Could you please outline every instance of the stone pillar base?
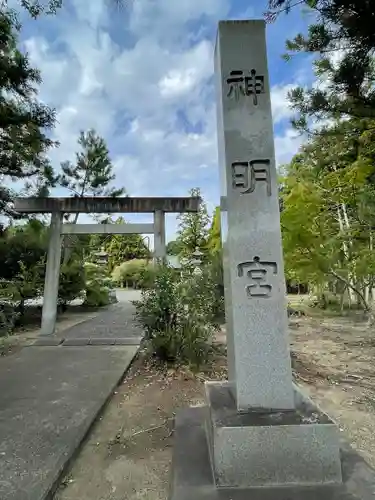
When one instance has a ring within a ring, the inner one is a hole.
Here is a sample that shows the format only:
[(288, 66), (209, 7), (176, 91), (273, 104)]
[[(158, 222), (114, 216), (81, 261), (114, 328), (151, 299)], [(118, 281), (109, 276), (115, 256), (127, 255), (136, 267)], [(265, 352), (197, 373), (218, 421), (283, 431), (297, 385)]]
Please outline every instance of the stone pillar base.
[[(343, 478), (343, 482), (304, 486), (296, 484), (287, 486), (262, 486), (247, 488), (229, 488), (219, 487), (214, 482), (205, 431), (208, 409), (207, 407), (197, 407), (185, 409), (177, 413), (175, 424), (170, 500), (374, 500), (375, 471), (364, 461), (362, 457), (343, 440), (340, 444), (341, 466)], [(296, 468), (300, 468), (297, 463)]]
[(301, 486), (331, 484), (340, 484), (342, 480), (338, 429), (332, 420), (299, 391), (295, 385), (295, 410), (271, 412), (250, 411), (238, 413), (228, 382), (207, 382), (206, 386), (207, 408), (206, 431), (214, 479), (217, 487), (234, 488), (285, 486), (297, 485)]

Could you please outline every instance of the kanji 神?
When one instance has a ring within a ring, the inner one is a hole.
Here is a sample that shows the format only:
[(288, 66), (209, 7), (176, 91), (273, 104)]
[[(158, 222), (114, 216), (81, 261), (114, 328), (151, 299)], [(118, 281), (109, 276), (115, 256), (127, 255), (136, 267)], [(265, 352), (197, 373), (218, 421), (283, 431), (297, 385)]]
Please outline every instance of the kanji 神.
[(246, 96), (253, 96), (253, 101), (254, 105), (258, 105), (258, 95), (265, 92), (264, 83), (264, 76), (256, 74), (256, 70), (252, 69), (250, 72), (250, 76), (245, 76), (243, 70), (234, 70), (230, 72), (230, 75), (227, 79), (227, 83), (229, 87), (227, 95), (229, 97), (234, 97), (236, 101), (239, 101), (241, 95)]

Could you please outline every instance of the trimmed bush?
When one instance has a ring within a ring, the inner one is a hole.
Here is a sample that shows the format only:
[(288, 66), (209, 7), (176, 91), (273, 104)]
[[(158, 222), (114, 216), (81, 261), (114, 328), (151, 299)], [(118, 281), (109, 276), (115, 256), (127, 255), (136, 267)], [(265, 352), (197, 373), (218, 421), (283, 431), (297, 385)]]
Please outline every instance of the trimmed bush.
[(99, 265), (91, 263), (85, 263), (86, 283), (86, 291), (84, 304), (90, 307), (102, 307), (111, 303), (110, 294), (110, 290), (112, 287), (112, 283), (107, 273), (106, 269)]
[(18, 320), (19, 320), (20, 314), (12, 304), (4, 302), (0, 302), (0, 337), (4, 337), (12, 334), (13, 333)]
[(58, 298), (60, 303), (65, 310), (67, 303), (79, 297), (84, 293), (85, 287), (85, 270), (83, 264), (78, 261), (71, 260), (66, 264), (61, 267)]
[(199, 275), (195, 275), (188, 272), (179, 274), (173, 269), (167, 266), (158, 266), (155, 270), (154, 284), (151, 288), (143, 290), (141, 300), (135, 302), (137, 319), (146, 332), (146, 338), (148, 338), (152, 354), (162, 361), (174, 363), (187, 363), (197, 368), (206, 362), (211, 352), (210, 340), (217, 326), (214, 317), (214, 306), (215, 296), (214, 287), (208, 272), (204, 271)]

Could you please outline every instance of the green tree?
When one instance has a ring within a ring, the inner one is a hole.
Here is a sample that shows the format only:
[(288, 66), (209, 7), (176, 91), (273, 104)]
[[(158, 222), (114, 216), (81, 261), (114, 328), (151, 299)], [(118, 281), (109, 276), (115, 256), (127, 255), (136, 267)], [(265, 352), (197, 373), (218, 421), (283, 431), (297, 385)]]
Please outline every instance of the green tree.
[(375, 226), (375, 191), (373, 184), (375, 169), (373, 150), (373, 141), (369, 141), (368, 124), (354, 120), (338, 124), (318, 135), (305, 146), (300, 154), (295, 157), (287, 169), (281, 192), (283, 199), (283, 209), (281, 213), (283, 240), (287, 277), (294, 280), (312, 283), (322, 291), (328, 284), (338, 285), (343, 295), (346, 291), (355, 297), (365, 310), (372, 316), (371, 303), (375, 281), (375, 259), (373, 253), (373, 242)]
[(215, 286), (215, 301), (214, 305), (215, 315), (222, 318), (224, 314), (224, 289), (223, 266), (223, 257), (221, 237), (221, 216), (220, 207), (216, 207), (213, 216), (211, 226), (209, 230), (208, 242), (207, 245), (209, 253), (209, 268), (211, 279)]
[(287, 11), (299, 4), (305, 4), (315, 15), (306, 35), (300, 33), (292, 40), (287, 41), (288, 59), (294, 52), (315, 53), (316, 57), (314, 63), (316, 74), (324, 84), (305, 89), (301, 87), (295, 88), (290, 94), (290, 101), (297, 114), (294, 124), (298, 128), (304, 130), (309, 129), (309, 119), (337, 118), (346, 116), (360, 118), (375, 118), (374, 60), (375, 40), (373, 27), (375, 18), (375, 13), (372, 0), (305, 0), (301, 1), (281, 0), (269, 0), (269, 18), (274, 20), (281, 11)]
[[(62, 163), (61, 166), (62, 173), (58, 176), (58, 183), (69, 190), (73, 196), (82, 198), (86, 196), (102, 196), (117, 197), (125, 194), (125, 189), (112, 187), (110, 185), (115, 178), (113, 171), (113, 167), (106, 144), (104, 139), (92, 129), (85, 133), (81, 131), (78, 141), (81, 151), (76, 154), (76, 159), (75, 163), (68, 161)], [(71, 254), (70, 250), (66, 250), (64, 254), (64, 264), (68, 261)], [(76, 213), (71, 223), (75, 224), (78, 222), (79, 213)]]
[(169, 241), (166, 248), (167, 254), (168, 255), (174, 256), (178, 256), (180, 253), (181, 249), (180, 242), (179, 242), (175, 240), (171, 240), (173, 241)]
[(208, 240), (207, 245), (209, 250), (212, 255), (217, 255), (215, 254), (221, 253), (222, 248), (221, 237), (221, 218), (220, 207), (216, 207), (214, 213), (212, 220), (211, 226), (209, 230)]
[[(151, 254), (141, 234), (130, 234), (124, 235), (118, 234), (114, 234), (106, 241), (105, 248), (109, 255), (109, 262), (110, 270), (126, 261), (134, 259), (151, 259)], [(121, 217), (116, 220), (115, 224), (126, 224), (125, 220)]]
[(54, 126), (55, 120), (54, 111), (37, 101), (37, 86), (41, 81), (40, 72), (31, 66), (27, 55), (21, 53), (17, 48), (18, 34), (20, 27), (9, 12), (0, 10), (0, 121), (1, 134), (0, 139), (0, 215), (14, 215), (9, 203), (14, 195), (9, 186), (9, 182), (22, 180), (27, 181), (35, 180), (35, 192), (45, 194), (46, 188), (54, 183), (54, 173), (46, 154), (49, 148), (56, 144), (48, 138), (48, 131)]
[[(200, 205), (198, 212), (188, 213), (181, 214), (178, 218), (179, 224), (178, 231), (177, 242), (180, 247), (180, 256), (183, 258), (191, 258), (191, 257), (197, 247), (203, 252), (207, 254), (208, 227), (210, 222), (210, 218), (208, 214), (206, 205), (202, 199)], [(190, 196), (195, 197), (201, 197), (201, 193), (199, 188), (194, 188), (190, 190)]]
[(73, 259), (67, 264), (61, 266), (59, 283), (58, 300), (63, 311), (65, 311), (68, 303), (69, 302), (79, 297), (85, 289), (86, 282), (85, 279), (85, 271), (82, 259)]
[[(92, 255), (103, 248), (109, 255), (109, 266), (110, 270), (126, 261), (133, 259), (151, 259), (151, 253), (141, 234), (95, 234), (90, 237), (89, 245), (85, 248)], [(115, 222), (111, 217), (107, 217), (98, 222), (105, 224), (126, 224), (126, 221), (121, 217), (117, 218)]]
[[(116, 178), (113, 172), (113, 167), (106, 144), (104, 139), (92, 129), (87, 132), (81, 131), (78, 141), (81, 151), (76, 154), (76, 159), (75, 163), (68, 161), (62, 163), (61, 168), (62, 172), (57, 179), (61, 186), (67, 188), (75, 197), (94, 196), (100, 196), (117, 197), (125, 194), (125, 189), (110, 187), (110, 183)], [(77, 213), (75, 217), (75, 223), (78, 217)]]
[(0, 241), (0, 278), (11, 282), (18, 274), (22, 272), (21, 263), (28, 269), (36, 265), (41, 260), (45, 258), (47, 246), (47, 232), (45, 227), (40, 221), (32, 220), (25, 224), (7, 227)]
[[(10, 298), (16, 303), (17, 310), (20, 314), (19, 320), (23, 320), (25, 309), (25, 301), (42, 295), (43, 293), (48, 242), (48, 228), (40, 220), (32, 219), (26, 223), (8, 226), (0, 239), (0, 280), (2, 284), (3, 296)], [(80, 255), (74, 254), (68, 266), (61, 266), (59, 289), (59, 301), (64, 307), (68, 301), (75, 299), (84, 288), (84, 270)]]
[(147, 261), (143, 259), (133, 259), (123, 262), (114, 268), (112, 273), (112, 277), (113, 281), (122, 286), (130, 286), (139, 288), (142, 284), (145, 272), (148, 271), (152, 272), (153, 263)]
[(31, 219), (28, 223), (22, 225), (10, 226), (5, 230), (0, 241), (0, 276), (2, 295), (12, 301), (18, 316), (17, 322), (22, 322), (25, 311), (25, 301), (42, 295), (44, 280), (44, 266), (46, 254), (47, 240), (47, 232), (45, 226), (39, 221)]

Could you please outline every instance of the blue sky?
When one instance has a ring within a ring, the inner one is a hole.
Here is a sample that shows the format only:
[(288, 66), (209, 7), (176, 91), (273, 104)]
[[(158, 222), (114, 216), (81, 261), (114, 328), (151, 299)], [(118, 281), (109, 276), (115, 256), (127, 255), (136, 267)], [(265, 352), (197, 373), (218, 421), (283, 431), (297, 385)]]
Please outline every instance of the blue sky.
[[(215, 107), (213, 87), (213, 53), (217, 22), (222, 19), (262, 18), (267, 0), (131, 0), (125, 9), (108, 8), (108, 0), (65, 0), (63, 9), (54, 17), (44, 17), (35, 21), (22, 14), (22, 48), (28, 52), (33, 65), (40, 69), (43, 80), (40, 90), (40, 99), (57, 110), (57, 123), (53, 135), (62, 145), (49, 153), (56, 170), (62, 160), (74, 160), (79, 131), (94, 128), (106, 139), (115, 169), (117, 186), (124, 186), (130, 196), (185, 196), (191, 187), (200, 187), (211, 212), (219, 200)], [(277, 164), (286, 163), (297, 151), (303, 140), (292, 131), (290, 124), (291, 113), (286, 97), (288, 90), (297, 84), (312, 83), (311, 61), (302, 55), (287, 63), (281, 58), (285, 45), (285, 40), (306, 29), (309, 17), (299, 9), (266, 28), (271, 86)], [(173, 240), (176, 230), (176, 218), (170, 215), (167, 220), (167, 238)], [(127, 221), (151, 221), (151, 214), (133, 217), (126, 216)], [(60, 188), (54, 194), (58, 196), (68, 195)]]

